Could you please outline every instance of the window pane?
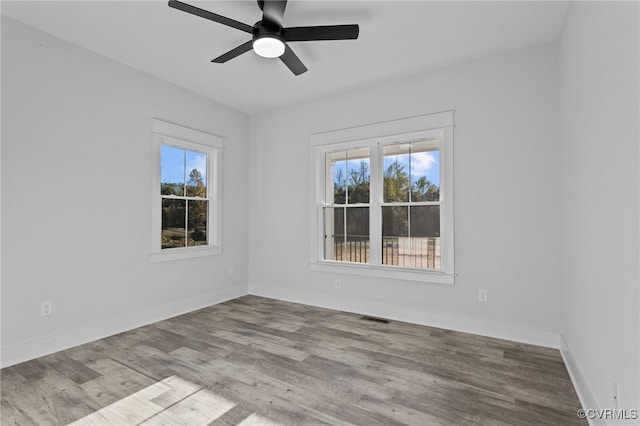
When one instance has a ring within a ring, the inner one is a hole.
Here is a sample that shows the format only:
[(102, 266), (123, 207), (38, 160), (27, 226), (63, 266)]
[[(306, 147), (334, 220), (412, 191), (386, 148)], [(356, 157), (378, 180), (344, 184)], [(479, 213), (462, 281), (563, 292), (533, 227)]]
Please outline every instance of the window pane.
[(344, 217), (345, 211), (344, 207), (335, 208), (331, 207), (323, 207), (324, 239), (324, 260), (344, 260), (343, 242), (345, 237)]
[(383, 194), (383, 202), (409, 202), (410, 180), (409, 159), (410, 145), (406, 145), (389, 145), (384, 147)]
[(410, 165), (411, 179), (411, 201), (439, 201), (440, 163), (439, 150), (434, 148), (434, 143), (437, 147), (438, 141), (427, 140), (411, 144), (411, 161)]
[(348, 197), (348, 204), (363, 203), (369, 203), (370, 197), (370, 159), (369, 148), (359, 149), (347, 151)]
[(324, 259), (347, 262), (366, 263), (370, 263), (369, 236), (369, 207), (337, 208), (327, 207), (323, 209), (324, 221)]
[(166, 195), (173, 195), (184, 196), (185, 172), (185, 150), (169, 146), (163, 145), (161, 147), (161, 194)]
[(342, 241), (343, 248), (342, 251), (344, 254), (343, 259), (348, 262), (369, 263), (369, 256), (370, 252), (369, 247), (369, 207), (354, 207), (346, 209), (346, 228), (347, 232), (346, 239)]
[(342, 151), (332, 152), (325, 154), (325, 161), (326, 167), (325, 200), (327, 204), (342, 204), (369, 203), (370, 195), (370, 148), (358, 148), (347, 151)]
[(186, 163), (187, 177), (186, 192), (187, 196), (193, 196), (206, 197), (207, 193), (206, 187), (207, 177), (207, 155), (203, 153), (192, 151), (186, 151)]
[(207, 217), (208, 201), (192, 200), (188, 200), (188, 230), (187, 234), (188, 238), (188, 246), (207, 245)]
[(346, 162), (346, 151), (326, 153), (325, 157), (326, 171), (325, 196), (327, 204), (346, 204), (346, 198), (347, 175)]
[(184, 200), (170, 199), (162, 199), (162, 249), (180, 247), (184, 247), (186, 234), (185, 229), (185, 211), (186, 201)]
[(410, 209), (410, 238), (411, 251), (410, 265), (411, 267), (427, 269), (440, 269), (440, 206), (412, 206)]
[(404, 206), (384, 206), (382, 210), (382, 263), (386, 265), (409, 266), (409, 258), (405, 256), (409, 254), (409, 238), (408, 207)]

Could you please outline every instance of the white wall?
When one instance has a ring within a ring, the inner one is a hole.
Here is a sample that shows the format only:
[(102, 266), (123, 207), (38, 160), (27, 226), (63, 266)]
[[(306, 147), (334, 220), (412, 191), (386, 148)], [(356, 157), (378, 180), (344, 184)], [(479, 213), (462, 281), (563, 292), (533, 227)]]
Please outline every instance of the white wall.
[(639, 97), (639, 8), (637, 2), (574, 2), (570, 9), (561, 40), (562, 128), (562, 208), (563, 266), (562, 271), (563, 291), (561, 328), (571, 351), (576, 372), (594, 394), (585, 396), (592, 408), (614, 408), (612, 380), (617, 380), (621, 386), (620, 408), (640, 409), (640, 327), (638, 303), (640, 299), (639, 246), (639, 148), (640, 132), (638, 120), (640, 116)]
[[(257, 115), (251, 116), (250, 235), (250, 293), (466, 330), (544, 344), (557, 345), (552, 336), (539, 330), (557, 330), (559, 326), (560, 281), (559, 217), (560, 189), (559, 143), (560, 131), (556, 43), (540, 46), (454, 66), (365, 89)], [(309, 267), (309, 186), (309, 134), (455, 109), (455, 243), (457, 280), (455, 286), (438, 285), (312, 272)], [(478, 303), (478, 288), (488, 288), (489, 302)], [(341, 290), (333, 288), (336, 277), (342, 280)]]
[[(3, 260), (2, 279), (2, 350), (5, 365), (175, 314), (246, 293), (248, 278), (248, 223), (247, 172), (249, 121), (246, 115), (3, 17), (2, 24), (2, 230)], [(155, 117), (225, 137), (224, 177), (224, 255), (153, 264), (149, 260), (150, 245), (151, 119)], [(40, 317), (40, 302), (53, 300), (53, 315)], [(235, 275), (229, 278), (228, 267), (235, 266)]]

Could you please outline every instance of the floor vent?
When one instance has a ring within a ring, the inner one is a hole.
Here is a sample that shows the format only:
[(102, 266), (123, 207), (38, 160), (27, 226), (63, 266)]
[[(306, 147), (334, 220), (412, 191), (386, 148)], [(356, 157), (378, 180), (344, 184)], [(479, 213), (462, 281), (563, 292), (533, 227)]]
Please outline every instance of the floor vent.
[(372, 317), (368, 316), (364, 316), (360, 319), (367, 321), (375, 322), (379, 323), (388, 324), (390, 323), (390, 320), (379, 318)]

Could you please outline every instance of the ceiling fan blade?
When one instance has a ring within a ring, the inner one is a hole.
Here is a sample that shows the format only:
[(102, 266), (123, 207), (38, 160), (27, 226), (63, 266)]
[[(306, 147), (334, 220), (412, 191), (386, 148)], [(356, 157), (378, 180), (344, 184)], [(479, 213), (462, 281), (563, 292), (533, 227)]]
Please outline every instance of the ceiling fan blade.
[(251, 40), (237, 47), (218, 57), (212, 60), (211, 62), (216, 63), (224, 63), (252, 49), (252, 40)]
[(357, 39), (359, 34), (359, 27), (356, 23), (351, 25), (337, 25), (319, 26), (297, 27), (283, 28), (282, 32), (284, 39), (291, 42), (300, 41), (331, 40), (338, 40)]
[(175, 9), (210, 20), (251, 34), (253, 33), (253, 27), (243, 23), (199, 8), (176, 0), (170, 0), (168, 3), (169, 6)]
[(280, 58), (285, 65), (297, 76), (307, 71), (306, 67), (297, 56), (290, 48), (285, 42), (285, 52)]
[(265, 0), (260, 2), (263, 13), (263, 17), (262, 21), (263, 25), (281, 27), (283, 21), (283, 17), (287, 3), (287, 0)]

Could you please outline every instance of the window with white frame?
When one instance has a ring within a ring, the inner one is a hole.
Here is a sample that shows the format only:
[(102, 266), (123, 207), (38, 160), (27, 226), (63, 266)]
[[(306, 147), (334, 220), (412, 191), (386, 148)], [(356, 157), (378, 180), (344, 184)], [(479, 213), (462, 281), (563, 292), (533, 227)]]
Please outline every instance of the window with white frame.
[(223, 139), (210, 134), (154, 119), (153, 128), (152, 231), (152, 261), (180, 259), (221, 253), (221, 230), (220, 176)]
[(453, 112), (448, 112), (311, 136), (312, 160), (316, 176), (312, 216), (318, 224), (312, 237), (312, 269), (452, 284), (454, 275), (453, 262)]

